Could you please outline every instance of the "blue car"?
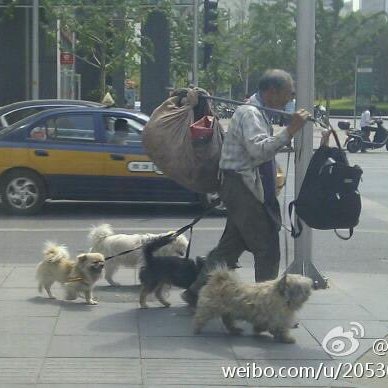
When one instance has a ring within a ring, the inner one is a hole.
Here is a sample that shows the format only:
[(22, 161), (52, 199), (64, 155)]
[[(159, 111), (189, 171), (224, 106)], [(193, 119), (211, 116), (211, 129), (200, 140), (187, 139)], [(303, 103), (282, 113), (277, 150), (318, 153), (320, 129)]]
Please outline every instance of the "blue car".
[(27, 118), (4, 129), (0, 134), (0, 192), (3, 206), (8, 212), (21, 215), (35, 214), (40, 211), (46, 200), (130, 201), (153, 202), (176, 202), (209, 204), (213, 196), (205, 196), (188, 190), (165, 176), (145, 154), (142, 145), (141, 132), (149, 117), (139, 112), (131, 112), (125, 109), (89, 107), (69, 107), (43, 111)]

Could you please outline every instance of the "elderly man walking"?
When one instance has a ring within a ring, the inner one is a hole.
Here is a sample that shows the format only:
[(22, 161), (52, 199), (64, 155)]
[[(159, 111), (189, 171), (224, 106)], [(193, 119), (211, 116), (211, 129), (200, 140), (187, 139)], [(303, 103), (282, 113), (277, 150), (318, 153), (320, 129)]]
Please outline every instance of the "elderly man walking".
[[(287, 127), (274, 134), (269, 114), (251, 105), (242, 105), (237, 109), (232, 118), (224, 141), (220, 162), (222, 180), (220, 196), (227, 209), (227, 220), (223, 234), (218, 244), (207, 256), (206, 264), (195, 283), (182, 294), (182, 299), (190, 305), (195, 306), (200, 288), (206, 283), (207, 273), (220, 264), (226, 264), (230, 268), (235, 268), (241, 254), (246, 250), (252, 253), (254, 257), (255, 279), (257, 283), (278, 277), (280, 256), (279, 233), (281, 222), (280, 208), (276, 196), (276, 173), (275, 156), (304, 125), (310, 114), (302, 108), (293, 114)], [(266, 71), (260, 79), (257, 92), (250, 99), (249, 104), (276, 109), (283, 109), (292, 96), (294, 85), (291, 75), (283, 70), (273, 69)]]

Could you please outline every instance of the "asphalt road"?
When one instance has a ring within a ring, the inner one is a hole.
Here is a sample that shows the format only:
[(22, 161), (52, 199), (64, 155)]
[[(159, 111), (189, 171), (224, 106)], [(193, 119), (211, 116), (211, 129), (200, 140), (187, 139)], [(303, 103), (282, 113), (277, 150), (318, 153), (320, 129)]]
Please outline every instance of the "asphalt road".
[[(0, 244), (1, 248), (0, 263), (37, 263), (40, 259), (44, 241), (51, 240), (67, 245), (72, 253), (76, 254), (89, 248), (87, 237), (90, 226), (109, 222), (117, 232), (128, 233), (163, 232), (176, 229), (190, 222), (201, 210), (195, 207), (186, 205), (156, 205), (81, 203), (64, 202), (48, 204), (42, 215), (31, 217), (9, 217), (0, 210)], [(313, 231), (313, 261), (323, 274), (327, 271), (366, 273), (388, 273), (388, 153), (385, 148), (362, 154), (348, 154), (350, 163), (360, 165), (364, 171), (360, 189), (362, 196), (363, 206), (360, 222), (351, 241), (341, 241), (330, 231)], [(192, 255), (202, 255), (215, 246), (222, 232), (226, 218), (217, 216), (208, 216), (198, 223), (194, 230), (192, 249)], [(287, 203), (293, 199), (293, 189), (294, 174), (292, 161), (286, 191)], [(252, 266), (252, 257), (246, 252), (241, 259), (242, 266)], [(290, 261), (293, 257), (293, 240), (288, 236)], [(286, 154), (282, 153), (278, 158), (281, 165), (285, 166)], [(283, 267), (284, 265), (284, 235), (282, 231)], [(288, 215), (283, 218), (289, 223)], [(282, 192), (280, 202), (284, 201)]]

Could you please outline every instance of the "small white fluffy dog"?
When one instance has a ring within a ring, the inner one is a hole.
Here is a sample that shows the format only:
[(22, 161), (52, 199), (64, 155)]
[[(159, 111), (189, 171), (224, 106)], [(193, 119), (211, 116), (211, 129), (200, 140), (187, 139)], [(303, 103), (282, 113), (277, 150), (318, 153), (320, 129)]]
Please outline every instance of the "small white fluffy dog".
[(218, 317), (221, 317), (224, 324), (231, 334), (240, 334), (242, 330), (234, 325), (234, 319), (251, 322), (256, 335), (264, 331), (269, 331), (277, 341), (287, 343), (294, 343), (295, 339), (290, 335), (289, 330), (294, 325), (294, 314), (296, 310), (300, 309), (311, 293), (312, 287), (312, 279), (303, 276), (288, 274), (284, 282), (284, 278), (253, 284), (245, 284), (239, 281), (231, 271), (222, 267), (216, 269), (210, 273), (208, 282), (200, 291), (194, 321), (194, 332), (199, 333), (208, 320)]
[(39, 264), (36, 271), (36, 277), (38, 281), (38, 286), (39, 292), (42, 292), (44, 287), (50, 299), (55, 299), (51, 291), (51, 286), (56, 282), (61, 283), (65, 289), (65, 300), (74, 300), (78, 298), (79, 294), (84, 294), (85, 298), (87, 304), (98, 304), (93, 298), (92, 291), (96, 282), (101, 276), (104, 265), (104, 257), (99, 253), (84, 253), (77, 256), (75, 261), (71, 260), (68, 250), (65, 246), (56, 244), (51, 242), (46, 242), (43, 252), (43, 259)]
[[(91, 252), (96, 252), (101, 253), (105, 257), (109, 257), (120, 253), (129, 250), (139, 247), (143, 245), (156, 237), (167, 235), (169, 233), (157, 234), (115, 234), (110, 224), (103, 224), (92, 228), (88, 237), (92, 245)], [(132, 268), (136, 268), (143, 258), (143, 249), (138, 249), (134, 251), (105, 261), (105, 278), (110, 285), (115, 286), (121, 285), (113, 280), (113, 276), (120, 266)], [(156, 251), (155, 254), (161, 256), (178, 256), (185, 257), (188, 241), (184, 234), (180, 235), (170, 243)]]

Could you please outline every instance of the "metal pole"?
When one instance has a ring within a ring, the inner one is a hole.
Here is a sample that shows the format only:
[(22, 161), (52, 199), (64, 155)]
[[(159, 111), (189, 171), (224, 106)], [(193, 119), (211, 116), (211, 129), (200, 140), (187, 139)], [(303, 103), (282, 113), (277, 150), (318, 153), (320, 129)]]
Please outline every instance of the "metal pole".
[(194, 0), (193, 5), (194, 22), (193, 31), (193, 57), (192, 82), (194, 86), (198, 86), (198, 43), (199, 35), (198, 26), (199, 0)]
[(61, 63), (60, 61), (61, 45), (60, 21), (61, 20), (57, 19), (57, 59), (56, 57), (57, 65), (57, 99), (61, 99)]
[(32, 25), (32, 99), (39, 99), (39, 0), (33, 0)]
[[(297, 97), (297, 109), (302, 107), (312, 112), (314, 103), (314, 67), (315, 45), (315, 1), (307, 0), (297, 0), (297, 83), (296, 87)], [(294, 240), (294, 260), (287, 271), (291, 273), (298, 273), (312, 278), (316, 287), (321, 288), (327, 288), (327, 279), (323, 278), (322, 276), (314, 266), (312, 262), (312, 229), (303, 223), (303, 231), (300, 237)], [(295, 199), (300, 190), (304, 176), (313, 152), (313, 123), (307, 122), (302, 132), (297, 135), (295, 139)]]
[(356, 128), (357, 109), (357, 96), (358, 92), (357, 88), (358, 80), (358, 72), (359, 60), (359, 56), (356, 55), (355, 72), (355, 84), (354, 88), (355, 92), (354, 99), (354, 128)]
[(25, 59), (26, 57), (25, 66), (25, 100), (31, 99), (31, 73), (30, 62), (31, 56), (30, 58), (31, 53), (30, 48), (31, 50), (31, 10), (28, 6), (25, 9)]

